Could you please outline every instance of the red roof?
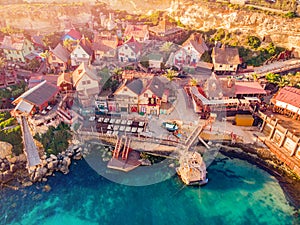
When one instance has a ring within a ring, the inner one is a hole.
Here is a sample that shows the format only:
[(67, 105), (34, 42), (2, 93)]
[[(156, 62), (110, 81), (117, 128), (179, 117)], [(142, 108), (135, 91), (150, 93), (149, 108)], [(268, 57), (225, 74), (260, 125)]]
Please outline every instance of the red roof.
[(67, 35), (71, 37), (76, 40), (82, 39), (81, 38), (82, 36), (80, 32), (74, 29), (72, 29), (64, 36), (68, 36)]
[(124, 43), (129, 47), (136, 53), (140, 52), (142, 50), (143, 46), (143, 45), (135, 40), (133, 36), (129, 39), (129, 40)]
[(235, 93), (236, 95), (241, 94), (266, 94), (266, 92), (261, 86), (258, 82), (240, 82), (236, 81), (235, 84)]
[(279, 101), (287, 103), (294, 106), (298, 108), (300, 108), (300, 89), (299, 89), (292, 87), (285, 87), (281, 89), (273, 99)]

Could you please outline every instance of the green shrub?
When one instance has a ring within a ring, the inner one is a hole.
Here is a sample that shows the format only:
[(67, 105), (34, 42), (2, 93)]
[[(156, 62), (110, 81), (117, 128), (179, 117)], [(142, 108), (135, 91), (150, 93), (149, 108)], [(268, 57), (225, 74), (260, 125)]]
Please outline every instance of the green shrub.
[(35, 135), (34, 138), (39, 141), (40, 141), (48, 155), (53, 154), (57, 155), (59, 153), (67, 149), (69, 144), (69, 140), (70, 140), (72, 136), (70, 130), (70, 126), (64, 123), (60, 123), (56, 129), (52, 126), (50, 126), (47, 132), (43, 134)]
[(247, 40), (247, 44), (252, 48), (257, 49), (261, 44), (261, 42), (259, 38), (255, 36), (248, 36)]

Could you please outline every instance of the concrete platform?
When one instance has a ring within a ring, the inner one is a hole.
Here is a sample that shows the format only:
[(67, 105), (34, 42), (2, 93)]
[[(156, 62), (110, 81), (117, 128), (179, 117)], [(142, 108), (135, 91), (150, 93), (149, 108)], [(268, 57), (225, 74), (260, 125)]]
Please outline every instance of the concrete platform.
[(128, 159), (126, 160), (122, 160), (122, 158), (120, 155), (118, 159), (116, 158), (111, 158), (111, 159), (108, 163), (107, 167), (111, 169), (119, 170), (124, 172), (128, 172), (136, 168), (141, 165), (141, 162), (139, 161), (140, 157), (139, 153), (135, 151), (131, 151), (130, 153), (129, 151)]

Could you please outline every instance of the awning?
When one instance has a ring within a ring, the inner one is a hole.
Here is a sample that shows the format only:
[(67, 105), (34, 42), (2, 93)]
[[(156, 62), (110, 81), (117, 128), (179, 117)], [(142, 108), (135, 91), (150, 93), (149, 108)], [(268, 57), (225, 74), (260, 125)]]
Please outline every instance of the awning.
[(243, 98), (249, 101), (256, 101), (261, 102), (259, 98), (255, 97), (245, 97)]
[(33, 108), (35, 106), (23, 100), (21, 100), (17, 105), (15, 108), (15, 110), (20, 110), (18, 111), (24, 112), (29, 114), (32, 110)]

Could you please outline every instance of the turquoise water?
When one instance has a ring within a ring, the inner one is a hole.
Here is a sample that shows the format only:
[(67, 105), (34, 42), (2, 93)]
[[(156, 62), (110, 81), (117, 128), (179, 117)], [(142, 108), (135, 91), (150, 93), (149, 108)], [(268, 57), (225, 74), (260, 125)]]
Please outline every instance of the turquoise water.
[[(153, 224), (157, 225), (164, 224), (207, 224), (211, 225), (234, 224), (297, 224), (294, 214), (294, 209), (288, 204), (283, 192), (275, 178), (253, 165), (237, 159), (231, 159), (220, 155), (208, 169), (209, 184), (200, 188), (196, 187), (185, 187), (176, 175), (172, 176), (170, 172), (174, 168), (158, 171), (155, 176), (160, 176), (168, 178), (162, 182), (145, 186), (128, 186), (112, 182), (95, 172), (85, 160), (78, 161), (71, 166), (71, 172), (67, 175), (57, 174), (46, 182), (51, 186), (51, 191), (43, 193), (43, 184), (37, 184), (28, 188), (17, 191), (7, 190), (1, 190), (0, 209), (0, 224), (60, 225), (129, 224)], [(151, 180), (146, 174), (135, 172), (137, 179)], [(113, 171), (117, 175), (121, 175), (127, 181), (130, 175)]]

